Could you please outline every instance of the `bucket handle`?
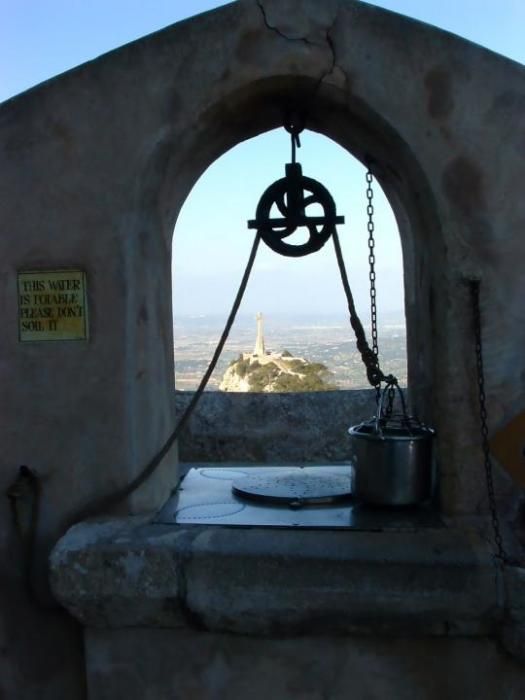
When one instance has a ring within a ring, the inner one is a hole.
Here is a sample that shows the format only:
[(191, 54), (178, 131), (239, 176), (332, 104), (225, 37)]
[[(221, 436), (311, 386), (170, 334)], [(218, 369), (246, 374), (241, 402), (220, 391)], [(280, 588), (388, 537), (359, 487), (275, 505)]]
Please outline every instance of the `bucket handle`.
[[(396, 379), (396, 381), (388, 382), (387, 383), (381, 394), (380, 401), (378, 402), (375, 421), (375, 431), (383, 438), (383, 431), (381, 427), (381, 419), (384, 413), (383, 408), (387, 394), (391, 395), (391, 391), (395, 396), (395, 391), (397, 390), (399, 394), (401, 402), (403, 417), (403, 421), (406, 425), (408, 430), (410, 432), (410, 420), (408, 415), (403, 391), (399, 386)], [(393, 405), (394, 398), (393, 397), (391, 405)]]

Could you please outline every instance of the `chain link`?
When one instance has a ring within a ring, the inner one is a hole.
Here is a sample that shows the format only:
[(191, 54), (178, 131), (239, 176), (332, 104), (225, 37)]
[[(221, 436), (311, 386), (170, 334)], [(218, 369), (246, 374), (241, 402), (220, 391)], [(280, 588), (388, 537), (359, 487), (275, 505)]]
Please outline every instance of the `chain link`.
[(502, 537), (497, 509), (493, 476), (492, 462), (490, 454), (489, 436), (484, 373), (480, 302), (480, 280), (470, 280), (470, 286), (471, 298), (474, 320), (475, 346), (480, 418), (481, 446), (483, 454), (489, 505), (495, 542), (497, 551), (496, 558), (500, 567), (503, 568), (506, 563), (514, 565), (515, 561), (510, 559), (505, 551)]
[[(373, 191), (372, 185), (373, 181), (373, 176), (369, 168), (366, 173), (366, 180), (367, 186), (366, 191), (367, 205), (366, 210), (368, 218), (367, 224), (369, 253), (368, 257), (369, 267), (370, 297), (371, 338), (371, 349), (378, 360), (378, 339), (377, 316), (377, 302), (375, 261), (375, 240), (374, 236), (375, 230), (374, 218)], [(379, 402), (380, 398), (380, 386), (376, 385), (376, 401)]]
[(369, 256), (368, 254), (369, 270), (370, 292), (371, 322), (371, 340), (372, 350), (377, 357), (378, 353), (377, 309), (376, 277), (375, 266), (375, 241), (374, 237), (375, 227), (374, 220), (373, 191), (372, 187), (373, 177), (369, 169), (366, 174), (366, 178), (367, 186), (366, 190), (367, 206), (367, 213), (368, 219), (367, 224)]
[(396, 390), (396, 386), (400, 392), (401, 390), (396, 383), (388, 385), (387, 400), (387, 405), (385, 411), (385, 415), (388, 419), (392, 416), (395, 397)]

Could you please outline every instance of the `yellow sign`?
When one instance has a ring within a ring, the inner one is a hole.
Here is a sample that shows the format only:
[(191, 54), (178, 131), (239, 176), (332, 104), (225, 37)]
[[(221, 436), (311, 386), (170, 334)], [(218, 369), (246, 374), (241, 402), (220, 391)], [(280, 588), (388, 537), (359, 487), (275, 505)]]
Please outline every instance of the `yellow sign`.
[(88, 338), (88, 328), (86, 286), (86, 277), (84, 272), (79, 270), (47, 270), (45, 271), (23, 271), (18, 273), (19, 327), (19, 341), (84, 340)]

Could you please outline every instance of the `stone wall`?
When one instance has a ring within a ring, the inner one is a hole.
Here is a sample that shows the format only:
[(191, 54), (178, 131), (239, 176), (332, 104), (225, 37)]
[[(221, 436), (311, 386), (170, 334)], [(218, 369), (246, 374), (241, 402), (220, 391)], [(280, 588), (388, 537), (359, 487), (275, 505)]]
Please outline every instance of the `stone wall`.
[[(369, 390), (356, 390), (287, 394), (273, 394), (210, 392), (204, 393), (179, 442), (179, 458), (184, 462), (196, 462), (200, 461), (310, 463), (341, 461), (348, 460), (348, 427), (371, 417), (375, 410), (375, 394)], [(192, 392), (176, 392), (176, 407), (178, 416), (191, 399)]]
[(210, 700), (222, 698), (227, 687), (229, 698), (264, 697), (270, 689), (275, 700), (348, 697), (350, 682), (352, 698), (426, 698), (520, 698), (525, 690), (525, 602), (523, 598), (525, 568), (510, 567), (503, 571), (494, 566), (490, 536), (477, 522), (388, 529), (339, 531), (295, 528), (213, 527), (191, 524), (174, 527), (139, 517), (83, 523), (71, 529), (52, 552), (52, 581), (57, 597), (69, 611), (85, 625), (88, 681), (91, 698), (120, 700), (124, 691), (129, 700), (187, 698)]
[[(377, 638), (298, 637), (258, 640), (248, 637), (159, 629), (138, 631), (131, 636), (127, 630), (102, 631), (90, 630), (87, 637), (87, 652), (91, 697), (101, 700), (117, 700), (124, 688), (126, 700), (189, 700), (221, 700), (226, 697), (238, 699), (265, 700), (270, 696), (274, 700), (387, 700), (457, 700), (461, 699), (498, 700), (519, 698), (525, 694), (525, 673), (499, 652), (495, 644), (487, 639), (426, 640)], [(175, 682), (172, 672), (173, 667), (180, 669)]]

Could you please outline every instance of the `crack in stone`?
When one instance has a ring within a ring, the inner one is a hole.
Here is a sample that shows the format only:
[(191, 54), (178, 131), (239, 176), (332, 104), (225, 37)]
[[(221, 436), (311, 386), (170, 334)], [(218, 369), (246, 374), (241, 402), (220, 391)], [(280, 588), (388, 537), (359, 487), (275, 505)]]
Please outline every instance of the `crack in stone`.
[[(325, 31), (325, 43), (330, 53), (331, 59), (330, 65), (328, 69), (322, 72), (313, 89), (310, 101), (313, 101), (323, 82), (334, 73), (337, 68), (341, 71), (347, 91), (348, 93), (349, 83), (348, 76), (343, 68), (337, 63), (337, 54), (334, 40), (332, 36), (332, 32), (338, 19), (339, 11), (337, 11), (332, 23)], [(319, 47), (323, 45), (304, 37), (293, 37), (286, 34), (276, 26), (270, 23), (262, 0), (256, 0), (256, 4), (260, 9), (264, 24), (267, 29), (275, 33), (280, 37), (288, 41), (304, 43), (306, 45)]]
[(270, 24), (267, 15), (266, 10), (263, 4), (262, 0), (255, 0), (261, 12), (263, 19), (263, 21), (267, 29), (274, 32), (279, 36), (289, 41), (298, 41), (304, 43), (308, 45), (317, 45), (305, 37), (291, 37), (287, 35), (283, 32), (276, 26)]
[(331, 57), (331, 64), (329, 69), (322, 74), (320, 78), (316, 87), (316, 91), (319, 89), (322, 83), (327, 78), (334, 73), (335, 69), (339, 68), (345, 76), (346, 81), (346, 76), (344, 72), (338, 64), (337, 59), (335, 43), (331, 35), (333, 29), (337, 20), (337, 14), (333, 22), (330, 27), (328, 27), (325, 33), (325, 40), (328, 47), (330, 51)]
[(331, 64), (329, 68), (321, 74), (317, 82), (313, 91), (312, 99), (314, 99), (323, 82), (329, 77), (334, 74), (335, 70), (339, 69), (342, 74), (346, 91), (348, 94), (350, 85), (348, 76), (345, 70), (337, 61), (337, 51), (332, 34), (339, 17), (339, 12), (337, 12), (331, 24), (325, 31), (325, 42), (329, 49), (331, 57)]

